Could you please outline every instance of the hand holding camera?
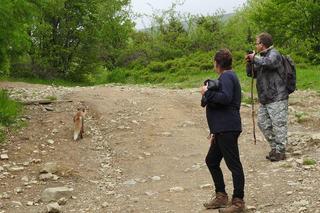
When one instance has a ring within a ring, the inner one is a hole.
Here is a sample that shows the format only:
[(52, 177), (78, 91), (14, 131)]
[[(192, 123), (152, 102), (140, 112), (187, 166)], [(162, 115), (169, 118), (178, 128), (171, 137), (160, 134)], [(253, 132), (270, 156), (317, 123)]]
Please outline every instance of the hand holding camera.
[(245, 60), (248, 62), (252, 62), (253, 60), (253, 58), (255, 54), (255, 52), (251, 50), (247, 51), (247, 53), (245, 57)]
[(209, 79), (205, 80), (203, 84), (205, 85), (203, 86), (201, 91), (202, 97), (201, 102), (201, 106), (204, 107), (207, 105), (207, 101), (204, 95), (204, 94), (207, 90), (214, 91), (218, 91), (219, 87), (219, 81), (218, 79), (210, 80), (212, 79)]

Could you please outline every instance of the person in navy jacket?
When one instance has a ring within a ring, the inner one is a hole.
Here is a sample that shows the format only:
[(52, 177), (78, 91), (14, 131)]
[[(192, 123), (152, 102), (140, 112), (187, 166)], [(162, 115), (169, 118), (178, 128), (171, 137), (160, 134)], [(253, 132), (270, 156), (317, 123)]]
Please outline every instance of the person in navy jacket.
[[(240, 113), (241, 95), (241, 87), (237, 76), (232, 69), (232, 53), (227, 49), (222, 49), (217, 52), (213, 58), (215, 71), (218, 73), (219, 77), (218, 76), (219, 85), (218, 89), (210, 90), (206, 84), (201, 89), (201, 93), (206, 104), (206, 115), (208, 124), (210, 131), (210, 147), (205, 160), (213, 180), (215, 188), (215, 196), (210, 201), (205, 203), (204, 206), (208, 209), (219, 209), (219, 212), (241, 212), (245, 209), (244, 196), (244, 185), (245, 181), (243, 169), (240, 159), (238, 144), (238, 138), (242, 130)], [(223, 157), (228, 168), (232, 172), (233, 186), (234, 190), (233, 191), (231, 206), (227, 207), (228, 201), (228, 196), (225, 189), (225, 185), (220, 164)]]

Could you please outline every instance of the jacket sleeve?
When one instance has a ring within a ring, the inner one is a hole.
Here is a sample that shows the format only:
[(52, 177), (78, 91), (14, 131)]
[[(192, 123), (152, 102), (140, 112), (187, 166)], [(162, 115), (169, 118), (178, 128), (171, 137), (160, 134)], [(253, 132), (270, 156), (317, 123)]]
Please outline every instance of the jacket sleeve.
[(219, 79), (221, 83), (221, 89), (218, 91), (209, 91), (211, 90), (206, 91), (205, 96), (206, 99), (208, 103), (216, 103), (220, 104), (227, 105), (232, 102), (234, 88), (234, 84), (232, 79), (231, 76), (230, 76), (223, 74), (222, 74)]
[(266, 70), (272, 70), (277, 68), (281, 66), (281, 55), (275, 51), (271, 51), (269, 55), (267, 56), (255, 56), (254, 60), (254, 64), (258, 66), (261, 66), (269, 69)]

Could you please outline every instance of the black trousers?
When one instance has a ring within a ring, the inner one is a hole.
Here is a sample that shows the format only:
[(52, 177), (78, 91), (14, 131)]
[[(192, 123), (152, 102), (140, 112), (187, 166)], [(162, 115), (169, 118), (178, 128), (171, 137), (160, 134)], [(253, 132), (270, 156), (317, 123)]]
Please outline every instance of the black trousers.
[(231, 171), (232, 175), (234, 191), (233, 192), (233, 198), (237, 197), (243, 199), (244, 195), (244, 184), (245, 182), (243, 169), (242, 165), (240, 161), (238, 145), (238, 138), (241, 132), (223, 132), (225, 133), (215, 134), (215, 141), (211, 145), (209, 149), (208, 153), (206, 157), (206, 163), (214, 182), (216, 192), (225, 192), (225, 185), (222, 171), (220, 167), (221, 160), (224, 159), (229, 170)]

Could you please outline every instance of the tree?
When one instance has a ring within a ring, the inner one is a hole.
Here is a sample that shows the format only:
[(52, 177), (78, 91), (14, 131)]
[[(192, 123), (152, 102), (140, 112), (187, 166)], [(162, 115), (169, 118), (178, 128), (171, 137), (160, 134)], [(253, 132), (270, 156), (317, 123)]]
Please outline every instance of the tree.
[(0, 9), (0, 65), (0, 75), (8, 75), (12, 63), (12, 59), (18, 57), (23, 54), (24, 50), (29, 47), (29, 37), (27, 29), (28, 25), (27, 24), (31, 21), (32, 15), (34, 11), (31, 4), (27, 1), (23, 0), (14, 0), (16, 1), (8, 0), (1, 0)]
[(32, 69), (39, 76), (45, 78), (70, 78), (77, 81), (86, 80), (87, 77), (94, 73), (98, 66), (106, 65), (110, 66), (115, 63), (118, 49), (125, 45), (128, 37), (128, 33), (132, 28), (132, 24), (129, 18), (128, 12), (125, 8), (129, 2), (128, 0), (109, 0), (108, 2), (101, 0), (58, 0), (54, 1), (48, 0), (42, 1), (34, 1), (33, 3), (39, 12), (35, 19), (34, 23), (30, 26), (31, 34), (32, 47), (29, 52), (31, 59)]
[(301, 53), (307, 56), (312, 60), (320, 62), (320, 8), (320, 2), (316, 0), (254, 0), (249, 1), (250, 13), (249, 11), (250, 18), (255, 25), (255, 28), (260, 31), (266, 31), (272, 34), (276, 43), (285, 47), (289, 47), (293, 50)]

